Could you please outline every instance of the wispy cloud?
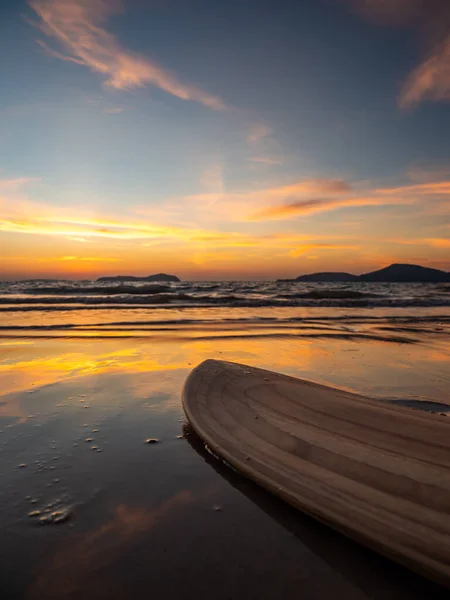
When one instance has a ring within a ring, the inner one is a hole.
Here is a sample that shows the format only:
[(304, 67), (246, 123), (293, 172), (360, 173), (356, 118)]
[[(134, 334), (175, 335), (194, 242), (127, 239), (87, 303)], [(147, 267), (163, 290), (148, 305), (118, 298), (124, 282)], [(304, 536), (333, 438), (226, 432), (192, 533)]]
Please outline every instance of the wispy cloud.
[(289, 256), (294, 257), (298, 257), (311, 250), (326, 250), (330, 251), (339, 250), (357, 250), (360, 246), (356, 244), (320, 243), (307, 243), (294, 248), (289, 252)]
[(409, 109), (414, 107), (424, 100), (439, 101), (450, 101), (450, 36), (448, 32), (450, 21), (450, 2), (443, 0), (340, 0), (349, 4), (362, 16), (380, 25), (414, 27), (418, 32), (421, 38), (426, 38), (431, 49), (426, 57), (406, 78), (401, 88), (398, 103), (401, 109)]
[(394, 239), (389, 241), (399, 244), (416, 246), (425, 245), (435, 248), (442, 249), (450, 248), (450, 238), (419, 238), (415, 239)]
[(108, 107), (104, 109), (104, 112), (108, 114), (119, 114), (125, 110), (121, 107)]
[[(428, 183), (409, 186), (401, 186), (393, 188), (381, 188), (370, 190), (365, 195), (359, 195), (349, 187), (347, 191), (352, 193), (346, 195), (345, 182), (336, 181), (335, 193), (342, 186), (340, 197), (328, 198), (330, 197), (300, 199), (262, 207), (249, 215), (248, 219), (252, 221), (281, 220), (322, 212), (327, 212), (349, 207), (358, 207), (408, 205), (417, 204), (425, 200), (434, 199), (439, 207), (449, 213), (447, 198), (450, 193), (450, 181)], [(329, 182), (329, 188), (333, 190), (333, 184)], [(279, 197), (283, 197), (281, 193)]]
[(448, 35), (448, 27), (450, 23), (450, 3), (446, 0), (346, 0), (363, 16), (381, 25), (414, 26), (422, 37), (426, 37), (431, 47), (427, 57), (408, 75), (402, 86), (398, 101), (400, 108), (405, 109), (413, 108), (424, 100), (439, 101), (450, 101), (450, 35)]
[(250, 163), (251, 162), (263, 165), (281, 165), (282, 163), (281, 159), (278, 159), (269, 157), (259, 156), (255, 156), (257, 157), (252, 157), (248, 159)]
[(101, 256), (103, 257), (81, 256), (63, 256), (59, 258), (52, 258), (48, 260), (52, 261), (54, 260), (69, 261), (73, 261), (80, 262), (78, 261), (87, 262), (119, 262), (125, 260), (121, 258), (111, 257), (107, 257)]
[(223, 169), (222, 162), (219, 160), (213, 160), (202, 172), (200, 178), (200, 184), (205, 191), (209, 193), (218, 194), (222, 194), (224, 190)]
[(432, 246), (438, 248), (450, 248), (450, 239), (448, 238), (430, 238), (426, 241)]
[(35, 178), (25, 177), (20, 178), (16, 178), (0, 179), (0, 192), (16, 192), (20, 190), (24, 186), (28, 184), (39, 180)]
[(83, 243), (87, 243), (88, 241), (87, 239), (80, 237), (68, 237), (68, 239), (76, 242)]
[(183, 83), (174, 75), (146, 57), (124, 49), (114, 35), (108, 32), (103, 25), (108, 16), (120, 9), (120, 3), (113, 0), (29, 0), (30, 5), (40, 18), (38, 25), (42, 32), (55, 39), (68, 54), (64, 54), (51, 48), (44, 42), (40, 41), (41, 46), (53, 57), (85, 66), (104, 77), (106, 85), (114, 89), (125, 90), (142, 87), (150, 84), (180, 99), (196, 101), (212, 109), (219, 110), (225, 108), (223, 100), (189, 84)]
[(323, 194), (339, 194), (351, 192), (352, 188), (349, 183), (341, 179), (335, 179), (318, 178), (299, 181), (292, 184), (241, 192), (231, 192), (224, 194), (198, 194), (184, 197), (183, 201), (190, 201), (207, 202), (215, 199), (219, 201), (235, 201), (240, 203), (266, 200), (282, 198), (296, 197), (300, 195)]
[(430, 196), (438, 196), (450, 194), (450, 181), (435, 181), (421, 184), (417, 184), (409, 186), (400, 186), (392, 188), (379, 188), (375, 191), (381, 195), (407, 195), (420, 196), (425, 195)]
[[(346, 181), (338, 179), (315, 178), (317, 179), (307, 179), (286, 185), (242, 191), (229, 191), (202, 193), (168, 199), (164, 203), (165, 210), (171, 214), (174, 221), (185, 222), (186, 217), (203, 223), (247, 221), (249, 213), (255, 212), (276, 202), (290, 201), (294, 202), (302, 198), (306, 200), (312, 196), (316, 197), (324, 195), (332, 197), (352, 193), (352, 186)], [(153, 209), (146, 206), (137, 207), (138, 214), (145, 215), (152, 219)]]
[(272, 128), (265, 124), (259, 123), (252, 125), (246, 139), (248, 143), (256, 143), (273, 134)]
[(275, 206), (266, 207), (250, 215), (249, 220), (253, 221), (276, 220), (283, 220), (304, 215), (308, 215), (320, 212), (328, 212), (346, 207), (365, 206), (371, 206), (381, 204), (376, 198), (366, 198), (323, 199), (317, 199), (303, 200)]
[(252, 155), (248, 159), (249, 162), (255, 163), (255, 165), (263, 165), (272, 166), (283, 164), (282, 156), (283, 152), (281, 146), (275, 138), (273, 128), (264, 123), (253, 123), (250, 127), (246, 140)]
[[(261, 234), (245, 233), (231, 230), (218, 231), (208, 227), (181, 227), (152, 224), (145, 219), (135, 220), (128, 218), (95, 217), (83, 216), (80, 211), (69, 213), (66, 208), (52, 207), (31, 202), (24, 204), (0, 208), (0, 231), (20, 234), (37, 235), (49, 237), (65, 237), (74, 241), (105, 240), (119, 240), (130, 243), (130, 248), (135, 247), (135, 242), (140, 241), (142, 247), (148, 247), (158, 244), (167, 244), (167, 248), (173, 253), (192, 253), (196, 256), (203, 256), (209, 252), (230, 253), (238, 253), (244, 249), (248, 253), (263, 256), (270, 252), (274, 254), (278, 253), (287, 257), (297, 256), (309, 250), (329, 250), (355, 248), (354, 244), (349, 245), (345, 237), (313, 234), (285, 233), (265, 233)], [(54, 260), (72, 262), (94, 262), (103, 258), (67, 254)], [(111, 256), (111, 261), (118, 260)], [(103, 246), (97, 245), (98, 250)]]
[(431, 55), (417, 67), (412, 72), (407, 78), (403, 86), (399, 100), (400, 108), (406, 108), (414, 107), (423, 100), (432, 100), (436, 101), (445, 100), (450, 100), (450, 34), (444, 41), (435, 47)]

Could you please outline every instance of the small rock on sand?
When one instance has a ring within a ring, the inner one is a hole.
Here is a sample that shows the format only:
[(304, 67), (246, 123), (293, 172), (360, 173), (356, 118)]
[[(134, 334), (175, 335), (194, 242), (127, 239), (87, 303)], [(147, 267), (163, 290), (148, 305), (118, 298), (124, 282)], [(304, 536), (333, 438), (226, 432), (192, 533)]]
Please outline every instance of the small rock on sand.
[(160, 440), (157, 438), (148, 438), (144, 441), (148, 444), (154, 444), (159, 443)]

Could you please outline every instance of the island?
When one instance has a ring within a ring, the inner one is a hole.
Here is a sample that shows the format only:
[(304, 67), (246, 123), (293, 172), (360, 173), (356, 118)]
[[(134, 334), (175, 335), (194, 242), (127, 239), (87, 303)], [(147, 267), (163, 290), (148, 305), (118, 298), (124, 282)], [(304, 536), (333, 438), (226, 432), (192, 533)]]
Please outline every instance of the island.
[(153, 274), (153, 275), (138, 277), (140, 276), (123, 275), (113, 276), (109, 276), (101, 277), (96, 280), (98, 282), (124, 282), (128, 281), (141, 282), (179, 282), (181, 281), (177, 276), (163, 273)]
[(401, 283), (443, 283), (450, 282), (450, 273), (441, 270), (410, 264), (393, 264), (387, 267), (371, 272), (360, 275), (355, 275), (343, 272), (322, 272), (302, 275), (294, 279), (282, 279), (276, 281), (278, 282), (378, 282)]
[(401, 283), (416, 282), (425, 283), (450, 282), (450, 274), (441, 270), (410, 264), (393, 264), (385, 268), (365, 274), (361, 275), (359, 280), (369, 282), (396, 282)]

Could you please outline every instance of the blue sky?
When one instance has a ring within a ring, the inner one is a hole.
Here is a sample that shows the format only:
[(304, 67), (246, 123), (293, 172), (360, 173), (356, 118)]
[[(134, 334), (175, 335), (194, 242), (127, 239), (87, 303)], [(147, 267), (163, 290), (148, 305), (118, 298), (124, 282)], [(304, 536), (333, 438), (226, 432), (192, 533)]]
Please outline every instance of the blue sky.
[(4, 255), (3, 276), (91, 276), (130, 269), (137, 274), (170, 269), (187, 278), (268, 278), (334, 268), (362, 271), (397, 260), (449, 269), (450, 141), (445, 133), (450, 127), (450, 40), (443, 25), (450, 13), (441, 0), (305, 0), (301, 2), (250, 0), (219, 2), (199, 0), (110, 1), (104, 0), (34, 0), (2, 3), (0, 25), (1, 76), (0, 107), (0, 249)]

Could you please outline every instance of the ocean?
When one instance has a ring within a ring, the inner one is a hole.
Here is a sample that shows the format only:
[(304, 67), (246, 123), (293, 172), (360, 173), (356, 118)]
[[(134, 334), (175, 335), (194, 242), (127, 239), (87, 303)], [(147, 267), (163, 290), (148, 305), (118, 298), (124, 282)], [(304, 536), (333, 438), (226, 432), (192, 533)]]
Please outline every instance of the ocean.
[(406, 329), (399, 326), (412, 322), (432, 327), (433, 323), (443, 327), (447, 323), (450, 304), (450, 286), (445, 284), (423, 284), (355, 283), (337, 284), (286, 282), (186, 282), (165, 284), (153, 283), (101, 283), (93, 281), (27, 281), (0, 283), (0, 336), (67, 337), (157, 336), (162, 334), (182, 337), (231, 335), (309, 335), (336, 335), (339, 331), (344, 335), (387, 335), (396, 331), (407, 340)]

